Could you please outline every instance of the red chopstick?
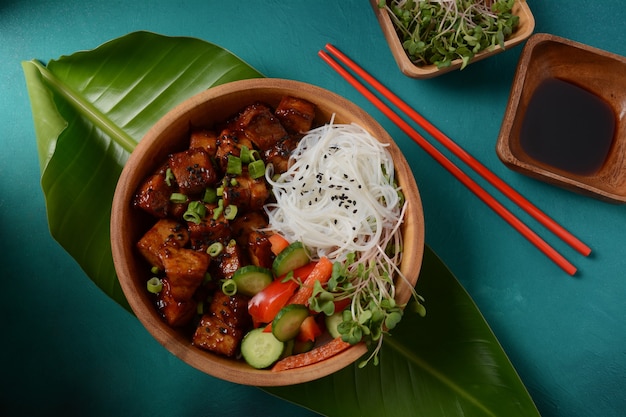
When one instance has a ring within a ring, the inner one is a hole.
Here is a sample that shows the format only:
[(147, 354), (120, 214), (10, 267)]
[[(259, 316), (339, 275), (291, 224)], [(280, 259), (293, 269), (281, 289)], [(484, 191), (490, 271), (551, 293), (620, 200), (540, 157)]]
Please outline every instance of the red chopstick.
[[(431, 156), (474, 193), (484, 202), (560, 267), (570, 275), (574, 275), (577, 269), (560, 254), (493, 197), (472, 179), (455, 165), (407, 123), (388, 106), (379, 99), (345, 69), (324, 51), (320, 51), (319, 56), (362, 94)], [(330, 44), (326, 46), (327, 50), (368, 81), (375, 80), (356, 64)], [(383, 88), (381, 92), (394, 103), (401, 103), (400, 99), (377, 82), (374, 83)], [(587, 254), (591, 251), (581, 242), (578, 247), (582, 254)], [(467, 160), (466, 153), (457, 145), (457, 151), (462, 160)], [(521, 207), (530, 206), (534, 207), (531, 203), (524, 199), (525, 203)], [(568, 239), (569, 243), (577, 239), (572, 236)], [(540, 212), (535, 207), (531, 212)], [(552, 225), (552, 229), (563, 229), (559, 226), (557, 228)], [(430, 130), (437, 131), (431, 124)], [(438, 136), (444, 136), (441, 132)], [(404, 103), (403, 108), (408, 106)], [(568, 232), (564, 234), (571, 236)], [(423, 120), (420, 115), (419, 120)]]
[(455, 155), (468, 165), (495, 187), (548, 229), (584, 256), (588, 256), (592, 252), (589, 247), (557, 223), (524, 197), (498, 177), (491, 171), (417, 112), (369, 74), (343, 53), (331, 44), (327, 44), (326, 49), (340, 61), (362, 78), (402, 111)]

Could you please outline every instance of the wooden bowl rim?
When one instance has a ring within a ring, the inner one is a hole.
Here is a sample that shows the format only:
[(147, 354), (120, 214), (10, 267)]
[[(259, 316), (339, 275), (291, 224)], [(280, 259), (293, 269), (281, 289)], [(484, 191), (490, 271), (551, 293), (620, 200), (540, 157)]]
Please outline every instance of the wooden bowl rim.
[[(190, 340), (171, 328), (162, 321), (143, 287), (133, 282), (133, 276), (139, 275), (136, 270), (138, 262), (134, 250), (136, 239), (130, 232), (134, 225), (130, 201), (141, 180), (145, 178), (150, 169), (144, 169), (145, 174), (138, 172), (142, 164), (155, 168), (163, 159), (158, 159), (157, 152), (164, 152), (164, 138), (184, 125), (189, 127), (189, 119), (198, 108), (231, 97), (253, 97), (262, 93), (281, 95), (289, 94), (311, 100), (323, 110), (330, 109), (337, 111), (336, 123), (341, 123), (341, 118), (346, 117), (357, 121), (381, 141), (389, 144), (389, 150), (393, 156), (399, 183), (410, 201), (404, 226), (405, 250), (412, 255), (403, 257), (401, 268), (412, 286), (416, 283), (421, 267), (424, 248), (424, 221), (421, 200), (413, 174), (404, 156), (393, 140), (377, 121), (353, 103), (338, 95), (322, 88), (297, 81), (267, 78), (260, 78), (232, 82), (211, 88), (194, 96), (180, 104), (170, 111), (149, 130), (130, 156), (121, 174), (113, 199), (111, 221), (111, 247), (116, 271), (123, 291), (132, 309), (142, 324), (154, 338), (173, 354), (188, 364), (210, 375), (235, 383), (258, 386), (278, 386), (296, 384), (317, 379), (337, 371), (352, 363), (368, 351), (364, 344), (356, 345), (330, 359), (311, 366), (282, 372), (254, 369), (243, 362), (221, 357), (192, 346)], [(412, 292), (408, 284), (400, 282), (396, 284), (398, 302), (403, 304), (409, 301)], [(237, 110), (254, 101), (241, 102)], [(225, 120), (218, 117), (212, 121)]]

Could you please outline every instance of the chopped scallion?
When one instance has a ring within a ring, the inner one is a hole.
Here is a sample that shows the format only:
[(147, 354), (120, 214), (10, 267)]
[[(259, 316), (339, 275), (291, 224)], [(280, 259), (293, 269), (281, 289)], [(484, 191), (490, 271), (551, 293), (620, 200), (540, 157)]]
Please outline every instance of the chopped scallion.
[(246, 164), (252, 161), (252, 155), (250, 149), (245, 145), (241, 146), (240, 155), (241, 163)]
[(215, 203), (217, 200), (217, 191), (215, 188), (209, 187), (207, 189), (206, 187), (203, 197), (203, 202), (208, 203)]
[(248, 169), (250, 177), (254, 179), (256, 179), (264, 176), (265, 172), (265, 166), (264, 161), (259, 159), (252, 162), (248, 165)]
[(165, 181), (167, 185), (171, 187), (172, 185), (172, 181), (176, 179), (175, 178), (172, 172), (171, 168), (167, 168), (166, 172), (165, 173)]
[(222, 251), (224, 248), (223, 244), (220, 242), (214, 242), (207, 248), (207, 252), (211, 257), (215, 257), (219, 255)]
[(174, 203), (186, 203), (188, 200), (187, 196), (185, 194), (179, 193), (172, 193), (170, 196), (170, 201)]
[(242, 165), (241, 158), (238, 157), (233, 155), (228, 155), (226, 172), (227, 174), (236, 175), (240, 175), (242, 172)]
[(183, 215), (183, 219), (187, 221), (194, 222), (192, 223), (199, 224), (202, 220), (202, 219), (206, 214), (206, 208), (202, 202), (198, 201), (192, 201), (188, 206), (186, 211)]
[(228, 220), (232, 220), (236, 217), (238, 210), (236, 205), (231, 204), (224, 208), (224, 217)]
[(229, 296), (234, 296), (237, 292), (237, 286), (234, 280), (230, 279), (228, 279), (224, 281), (222, 285), (222, 289), (223, 293)]
[(219, 199), (218, 201), (218, 205), (213, 211), (213, 220), (217, 220), (222, 214), (224, 210), (223, 201), (223, 199)]
[(157, 294), (161, 291), (163, 287), (163, 283), (162, 280), (157, 277), (151, 277), (147, 282), (147, 289), (150, 293)]

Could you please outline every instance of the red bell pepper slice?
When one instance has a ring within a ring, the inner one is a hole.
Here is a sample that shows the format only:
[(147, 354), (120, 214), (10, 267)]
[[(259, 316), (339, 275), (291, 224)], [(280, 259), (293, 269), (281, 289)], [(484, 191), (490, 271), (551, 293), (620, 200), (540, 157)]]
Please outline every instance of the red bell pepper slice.
[(293, 271), (293, 278), (284, 282), (285, 276), (280, 277), (276, 279), (269, 285), (250, 299), (248, 305), (248, 311), (251, 316), (256, 327), (264, 323), (270, 323), (274, 318), (281, 308), (285, 306), (289, 300), (299, 287), (298, 281), (304, 281), (314, 268), (317, 262), (312, 262), (304, 266)]

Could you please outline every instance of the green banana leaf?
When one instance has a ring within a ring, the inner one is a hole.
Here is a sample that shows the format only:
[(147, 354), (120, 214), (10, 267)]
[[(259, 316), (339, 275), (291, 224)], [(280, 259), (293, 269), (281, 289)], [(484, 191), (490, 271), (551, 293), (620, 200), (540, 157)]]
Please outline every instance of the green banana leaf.
[(533, 402), (492, 332), (470, 297), (448, 269), (430, 248), (426, 246), (422, 268), (416, 289), (426, 300), (427, 315), (423, 317), (406, 312), (402, 321), (384, 341), (379, 366), (367, 366), (361, 369), (354, 365), (319, 380), (294, 386), (266, 388), (266, 391), (328, 416), (359, 416), (386, 417), (409, 416), (440, 417), (461, 416), (526, 417), (539, 415)]
[(261, 77), (260, 73), (218, 46), (194, 38), (172, 38), (146, 32), (137, 32), (109, 42), (92, 51), (81, 52), (49, 62), (46, 67), (35, 60), (23, 63), (33, 114), (42, 174), (41, 182), (45, 196), (48, 221), (51, 234), (73, 257), (97, 286), (130, 311), (114, 271), (109, 238), (110, 210), (115, 187), (124, 164), (136, 144), (153, 124), (178, 103), (207, 88), (239, 79)]
[[(109, 42), (93, 50), (62, 57), (45, 65), (37, 60), (22, 62), (32, 109), (50, 232), (100, 288), (115, 301), (130, 310), (115, 275), (109, 239), (110, 208), (115, 186), (123, 166), (136, 144), (156, 121), (178, 103), (206, 88), (239, 79), (261, 77), (260, 73), (218, 46), (194, 38), (168, 37), (146, 32), (137, 32)], [(536, 408), (514, 369), (469, 295), (431, 250), (427, 248), (417, 290), (428, 299), (428, 315), (424, 318), (407, 314), (392, 336), (385, 339), (379, 366), (369, 365), (363, 369), (352, 366), (320, 380), (295, 386), (265, 389), (270, 393), (326, 415), (397, 416), (539, 416)]]

